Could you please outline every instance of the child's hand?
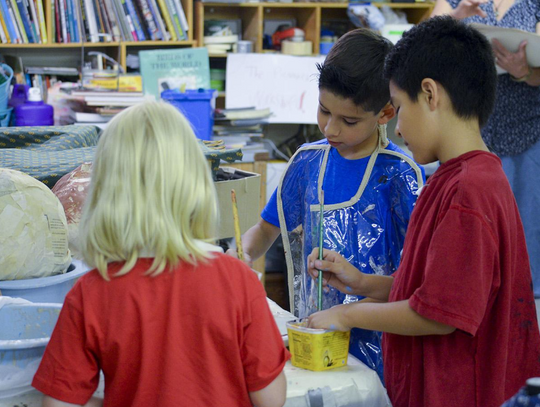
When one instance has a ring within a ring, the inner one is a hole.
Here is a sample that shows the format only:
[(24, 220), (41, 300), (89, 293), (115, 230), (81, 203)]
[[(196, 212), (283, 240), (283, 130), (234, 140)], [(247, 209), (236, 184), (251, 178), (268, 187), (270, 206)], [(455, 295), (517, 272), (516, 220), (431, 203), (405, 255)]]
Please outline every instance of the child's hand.
[(338, 253), (334, 251), (323, 249), (323, 260), (318, 260), (318, 248), (314, 248), (312, 252), (308, 257), (307, 261), (308, 267), (308, 272), (314, 279), (318, 279), (318, 270), (323, 270), (323, 287), (331, 286), (344, 293), (354, 295), (359, 293), (362, 282), (363, 273), (361, 272)]
[[(243, 261), (251, 268), (253, 267), (253, 262), (250, 255), (247, 253), (245, 252), (243, 253), (244, 257)], [(237, 258), (239, 257), (235, 248), (231, 248), (226, 251), (226, 254), (232, 257)]]
[(485, 19), (487, 16), (486, 12), (479, 7), (489, 1), (487, 0), (462, 0), (454, 10), (452, 14), (453, 17), (459, 20), (477, 15)]
[(327, 310), (317, 312), (309, 316), (307, 325), (309, 328), (324, 329), (328, 329), (342, 331), (347, 331), (351, 329), (345, 322), (346, 319), (344, 313), (346, 309), (347, 305), (341, 304), (342, 305), (337, 305)]

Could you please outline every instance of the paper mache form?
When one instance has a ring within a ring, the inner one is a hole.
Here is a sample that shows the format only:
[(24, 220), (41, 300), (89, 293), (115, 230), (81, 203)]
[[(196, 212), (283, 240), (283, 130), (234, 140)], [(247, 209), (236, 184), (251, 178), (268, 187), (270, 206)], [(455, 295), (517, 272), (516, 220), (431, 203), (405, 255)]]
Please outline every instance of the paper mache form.
[(45, 277), (65, 273), (71, 262), (71, 255), (68, 247), (67, 232), (67, 223), (63, 207), (51, 190), (41, 182), (28, 175), (18, 171), (0, 168), (0, 235), (0, 280), (16, 280)]
[(58, 180), (52, 189), (52, 191), (58, 198), (64, 209), (67, 221), (68, 239), (69, 248), (73, 257), (82, 260), (82, 255), (79, 242), (79, 228), (84, 202), (87, 196), (90, 184), (92, 163), (87, 162), (82, 164), (78, 167)]

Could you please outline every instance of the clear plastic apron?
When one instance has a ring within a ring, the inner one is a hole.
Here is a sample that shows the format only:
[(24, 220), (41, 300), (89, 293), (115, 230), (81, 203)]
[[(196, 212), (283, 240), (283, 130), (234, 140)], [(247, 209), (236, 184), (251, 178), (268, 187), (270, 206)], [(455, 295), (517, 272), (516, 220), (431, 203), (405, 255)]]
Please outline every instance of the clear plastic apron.
[[(379, 143), (369, 160), (363, 179), (355, 195), (348, 201), (324, 206), (324, 248), (338, 252), (362, 272), (373, 274), (390, 275), (397, 269), (409, 218), (419, 189), (423, 184), (421, 170), (412, 159), (398, 152), (383, 148), (388, 144), (385, 126), (379, 126)], [(320, 199), (330, 148), (329, 144), (315, 144), (301, 147), (292, 158), (281, 180), (277, 190), (278, 212), (288, 271), (289, 295), (292, 312), (301, 319), (317, 311), (317, 283), (306, 273), (306, 259), (318, 242)], [(382, 366), (380, 333), (357, 329), (351, 331), (351, 353), (358, 357), (382, 376)], [(323, 296), (323, 310), (338, 304), (354, 302), (364, 297), (343, 294), (333, 288)], [(301, 226), (287, 225), (285, 211), (303, 214), (295, 221)], [(295, 197), (283, 196), (282, 192), (292, 188), (303, 188)], [(329, 192), (325, 191), (326, 198)]]

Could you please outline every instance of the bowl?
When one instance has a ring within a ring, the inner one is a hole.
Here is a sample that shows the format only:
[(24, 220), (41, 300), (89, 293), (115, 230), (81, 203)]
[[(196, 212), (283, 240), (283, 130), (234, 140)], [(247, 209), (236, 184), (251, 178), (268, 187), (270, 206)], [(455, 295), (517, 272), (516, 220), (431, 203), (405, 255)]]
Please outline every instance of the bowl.
[(19, 395), (32, 390), (31, 381), (38, 367), (59, 315), (62, 305), (57, 303), (29, 303), (25, 304), (9, 303), (0, 308), (0, 356), (0, 399)]
[(23, 298), (32, 302), (55, 303), (63, 303), (66, 295), (73, 286), (79, 277), (80, 277), (90, 270), (90, 267), (81, 261), (73, 259), (66, 273), (45, 277), (30, 279), (0, 281), (0, 290), (2, 294), (6, 296)]

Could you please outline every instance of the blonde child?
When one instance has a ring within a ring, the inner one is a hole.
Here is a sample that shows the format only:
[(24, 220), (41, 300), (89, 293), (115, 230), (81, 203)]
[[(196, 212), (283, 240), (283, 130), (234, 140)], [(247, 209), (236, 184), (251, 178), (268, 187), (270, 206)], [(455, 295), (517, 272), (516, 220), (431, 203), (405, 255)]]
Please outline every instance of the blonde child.
[(211, 245), (217, 214), (215, 191), (207, 164), (188, 122), (175, 108), (165, 103), (149, 102), (126, 109), (112, 120), (99, 141), (93, 168), (92, 180), (81, 223), (81, 240), (86, 262), (96, 267), (78, 281), (68, 295), (47, 349), (32, 385), (45, 394), (44, 406), (85, 405), (98, 387), (100, 369), (105, 377), (105, 405), (124, 406), (208, 406), (213, 405), (256, 406), (282, 406), (285, 401), (286, 382), (282, 370), (289, 357), (268, 307), (264, 290), (254, 273), (242, 262), (218, 252), (218, 248)]

